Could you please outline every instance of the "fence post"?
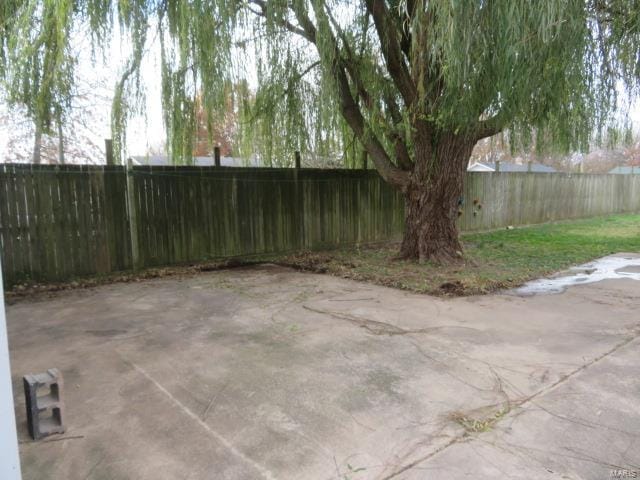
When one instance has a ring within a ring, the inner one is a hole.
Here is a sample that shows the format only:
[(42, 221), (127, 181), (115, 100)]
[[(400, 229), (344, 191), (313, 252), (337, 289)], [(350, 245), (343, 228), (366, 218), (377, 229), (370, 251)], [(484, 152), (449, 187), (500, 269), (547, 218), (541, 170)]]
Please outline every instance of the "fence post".
[(532, 172), (532, 165), (533, 163), (530, 159), (527, 163), (527, 172), (530, 173)]
[(109, 165), (114, 165), (113, 147), (113, 143), (112, 139), (105, 139), (105, 144), (106, 164)]
[(215, 147), (214, 148), (214, 163), (216, 167), (220, 167), (221, 166), (220, 153), (220, 148), (221, 147), (217, 146)]
[(299, 151), (294, 151), (294, 169), (293, 173), (294, 185), (294, 192), (295, 204), (293, 208), (294, 218), (296, 219), (298, 232), (298, 248), (302, 249), (306, 248), (305, 236), (304, 207), (304, 190), (301, 185), (299, 175), (301, 174), (300, 170), (301, 166), (301, 157)]
[(368, 155), (366, 150), (363, 150), (362, 155), (362, 166), (363, 170), (367, 170), (368, 168), (367, 162), (368, 160)]
[(500, 172), (500, 163), (501, 163), (500, 161), (496, 161), (495, 164), (495, 172)]
[(139, 249), (138, 228), (136, 204), (135, 200), (136, 196), (135, 187), (133, 167), (132, 159), (128, 159), (126, 166), (126, 181), (127, 203), (130, 237), (132, 264), (132, 269), (137, 270), (141, 267), (140, 262)]

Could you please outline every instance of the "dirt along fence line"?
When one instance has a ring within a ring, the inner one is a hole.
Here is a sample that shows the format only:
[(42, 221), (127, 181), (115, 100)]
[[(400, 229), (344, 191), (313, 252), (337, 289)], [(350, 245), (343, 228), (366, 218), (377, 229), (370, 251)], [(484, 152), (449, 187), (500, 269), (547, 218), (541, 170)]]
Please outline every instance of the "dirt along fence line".
[[(403, 201), (401, 195), (385, 184), (374, 170), (274, 169), (269, 168), (109, 166), (65, 166), (0, 164), (0, 245), (5, 282), (9, 286), (24, 282), (48, 282), (155, 266), (174, 265), (232, 257), (318, 249), (395, 239), (401, 234), (403, 226)], [(614, 175), (511, 173), (468, 173), (460, 209), (460, 226), (463, 232), (617, 213), (640, 211), (640, 175)]]

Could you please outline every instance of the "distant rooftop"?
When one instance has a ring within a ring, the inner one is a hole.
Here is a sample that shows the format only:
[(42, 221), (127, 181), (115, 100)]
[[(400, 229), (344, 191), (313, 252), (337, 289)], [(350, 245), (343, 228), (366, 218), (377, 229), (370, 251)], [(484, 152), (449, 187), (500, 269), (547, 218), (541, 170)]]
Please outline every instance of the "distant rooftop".
[[(558, 171), (552, 167), (535, 163), (531, 164), (531, 171), (527, 164), (523, 165), (507, 162), (502, 162), (501, 160), (499, 167), (499, 172), (528, 172), (530, 171), (534, 173), (554, 173)], [(471, 172), (492, 172), (496, 171), (496, 162), (475, 162), (466, 169)]]
[(640, 174), (640, 166), (619, 166), (612, 169), (607, 173), (611, 174)]
[[(134, 156), (130, 157), (134, 165), (167, 166), (173, 165), (168, 156), (162, 155), (151, 155), (147, 156)], [(247, 159), (239, 157), (233, 157), (221, 156), (220, 161), (221, 166), (232, 167), (257, 167), (261, 166), (256, 158)], [(209, 156), (199, 156), (191, 158), (193, 161), (191, 165), (204, 167), (207, 166), (215, 166), (214, 158)]]

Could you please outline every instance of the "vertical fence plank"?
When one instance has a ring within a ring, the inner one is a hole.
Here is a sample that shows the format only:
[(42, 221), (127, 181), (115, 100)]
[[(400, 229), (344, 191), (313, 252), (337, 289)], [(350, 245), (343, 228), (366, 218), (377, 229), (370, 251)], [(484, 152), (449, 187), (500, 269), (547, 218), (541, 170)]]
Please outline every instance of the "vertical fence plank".
[(16, 249), (14, 245), (13, 216), (10, 206), (10, 196), (9, 192), (10, 178), (9, 166), (5, 165), (0, 165), (0, 245), (4, 275), (4, 282), (8, 285), (15, 283), (17, 271), (14, 259)]
[(28, 242), (26, 220), (25, 204), (24, 199), (25, 194), (24, 190), (23, 171), (15, 166), (11, 166), (12, 175), (10, 204), (15, 215), (14, 224), (16, 244), (15, 259), (17, 267), (17, 271), (24, 280), (31, 280), (31, 274), (29, 262), (30, 246)]
[(127, 211), (128, 217), (132, 268), (136, 269), (141, 268), (140, 255), (138, 216), (140, 210), (139, 191), (136, 190), (137, 179), (135, 177), (135, 171), (130, 159), (127, 165), (126, 178)]

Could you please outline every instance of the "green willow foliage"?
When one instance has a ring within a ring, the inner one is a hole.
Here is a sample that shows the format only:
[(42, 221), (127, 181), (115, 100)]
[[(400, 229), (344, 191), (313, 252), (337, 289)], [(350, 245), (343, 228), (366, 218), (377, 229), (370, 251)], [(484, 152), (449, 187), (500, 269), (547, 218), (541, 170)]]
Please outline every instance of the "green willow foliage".
[[(126, 120), (145, 103), (139, 69), (150, 39), (157, 36), (161, 45), (162, 101), (170, 151), (177, 162), (189, 162), (194, 136), (197, 94), (201, 96), (211, 124), (232, 93), (240, 121), (240, 151), (246, 154), (256, 152), (273, 164), (286, 163), (295, 149), (328, 156), (345, 151), (345, 163), (355, 165), (362, 148), (342, 116), (335, 64), (345, 65), (350, 92), (361, 108), (365, 123), (363, 138), (377, 137), (393, 162), (398, 162), (393, 146), (401, 139), (412, 157), (412, 130), (416, 117), (442, 131), (463, 132), (476, 126), (481, 119), (490, 119), (498, 131), (508, 129), (512, 145), (528, 147), (535, 141), (565, 149), (584, 149), (611, 127), (621, 105), (620, 92), (635, 98), (640, 74), (640, 1), (627, 0), (385, 0), (386, 38), (378, 36), (366, 0), (2, 0), (0, 7), (0, 75), (10, 101), (25, 105), (30, 115), (47, 131), (60, 113), (68, 109), (75, 69), (72, 53), (72, 32), (89, 29), (94, 47), (108, 45), (116, 28), (130, 39), (132, 53), (117, 84), (113, 106), (113, 135), (117, 151), (124, 152)], [(417, 88), (417, 100), (409, 105), (383, 55), (388, 42), (399, 42)], [(309, 25), (314, 33), (313, 44), (309, 39)]]

